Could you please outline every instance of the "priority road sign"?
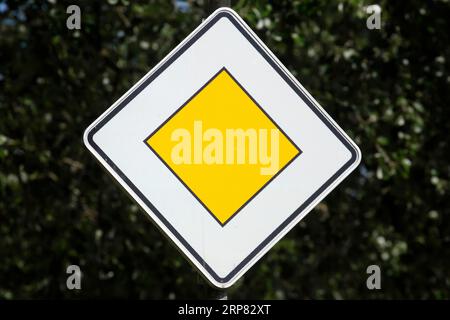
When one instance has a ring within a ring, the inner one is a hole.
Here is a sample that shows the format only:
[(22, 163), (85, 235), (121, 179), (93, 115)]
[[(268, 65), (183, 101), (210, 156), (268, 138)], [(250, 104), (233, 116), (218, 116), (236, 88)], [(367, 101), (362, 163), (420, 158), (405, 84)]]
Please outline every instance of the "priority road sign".
[(234, 283), (358, 165), (362, 156), (357, 146), (290, 73), (239, 16), (232, 9), (220, 8), (209, 17), (157, 65), (86, 129), (84, 139), (87, 148), (208, 280), (218, 287), (226, 288)]

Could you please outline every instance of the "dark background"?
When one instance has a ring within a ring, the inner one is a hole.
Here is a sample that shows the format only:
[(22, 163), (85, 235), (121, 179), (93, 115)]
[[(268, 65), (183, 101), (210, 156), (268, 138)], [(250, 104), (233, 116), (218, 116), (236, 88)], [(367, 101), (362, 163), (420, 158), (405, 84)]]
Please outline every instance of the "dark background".
[[(363, 298), (450, 299), (449, 150), (449, 53), (450, 7), (448, 1), (380, 1), (382, 30), (367, 30), (365, 6), (373, 3), (366, 1), (285, 1), (233, 1), (233, 7), (361, 148), (364, 158), (359, 168), (321, 203), (238, 282), (229, 292), (231, 298), (358, 299)], [(141, 1), (121, 0), (99, 1), (0, 1), (0, 299), (33, 298), (210, 298), (217, 295), (99, 166), (81, 142), (84, 129), (194, 29), (208, 13), (202, 1)], [(66, 266), (78, 264), (83, 272), (82, 290), (66, 290)], [(366, 287), (366, 267), (372, 264), (380, 265), (382, 272), (382, 290), (369, 291)], [(66, 29), (66, 7), (77, 3), (81, 8), (82, 30), (76, 31)]]

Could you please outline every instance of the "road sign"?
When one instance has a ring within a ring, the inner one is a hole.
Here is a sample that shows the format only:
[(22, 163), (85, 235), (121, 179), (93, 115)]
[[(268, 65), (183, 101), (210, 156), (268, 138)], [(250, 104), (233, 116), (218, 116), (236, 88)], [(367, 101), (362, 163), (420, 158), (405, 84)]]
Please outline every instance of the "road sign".
[(88, 149), (208, 280), (218, 287), (229, 287), (238, 279), (359, 164), (361, 155), (357, 146), (330, 117), (235, 12), (223, 7), (212, 14), (165, 58), (85, 130), (84, 141)]

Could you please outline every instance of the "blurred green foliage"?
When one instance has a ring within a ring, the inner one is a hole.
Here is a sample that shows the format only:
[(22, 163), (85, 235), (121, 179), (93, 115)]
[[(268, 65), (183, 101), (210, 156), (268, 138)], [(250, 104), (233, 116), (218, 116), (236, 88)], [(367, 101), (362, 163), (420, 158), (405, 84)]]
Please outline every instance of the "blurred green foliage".
[[(361, 147), (364, 161), (355, 172), (281, 241), (230, 290), (231, 298), (299, 298), (303, 299), (342, 298), (450, 298), (449, 151), (449, 51), (450, 10), (448, 1), (382, 1), (382, 30), (367, 30), (365, 7), (370, 2), (357, 0), (337, 1), (239, 1), (233, 6), (288, 68)], [(82, 298), (105, 297), (150, 298), (213, 298), (215, 293), (177, 251), (112, 181), (82, 145), (83, 129), (118, 98), (199, 24), (206, 15), (202, 2), (190, 2), (189, 12), (176, 11), (171, 1), (76, 1), (82, 10), (82, 30), (72, 32), (66, 28), (66, 9), (73, 1), (0, 1), (0, 298)], [(66, 290), (66, 266), (77, 263), (83, 271), (82, 291)], [(366, 267), (377, 263), (382, 269), (382, 291), (369, 291), (366, 287)]]

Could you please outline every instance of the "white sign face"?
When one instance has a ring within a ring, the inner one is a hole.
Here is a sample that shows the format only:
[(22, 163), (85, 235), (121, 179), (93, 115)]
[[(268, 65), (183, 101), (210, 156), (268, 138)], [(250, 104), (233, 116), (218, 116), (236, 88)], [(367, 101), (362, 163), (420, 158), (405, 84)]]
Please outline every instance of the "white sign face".
[(92, 124), (85, 130), (84, 141), (90, 151), (208, 280), (218, 287), (229, 287), (238, 279), (358, 165), (362, 156), (358, 148), (232, 9), (223, 8), (216, 11), (167, 56)]

